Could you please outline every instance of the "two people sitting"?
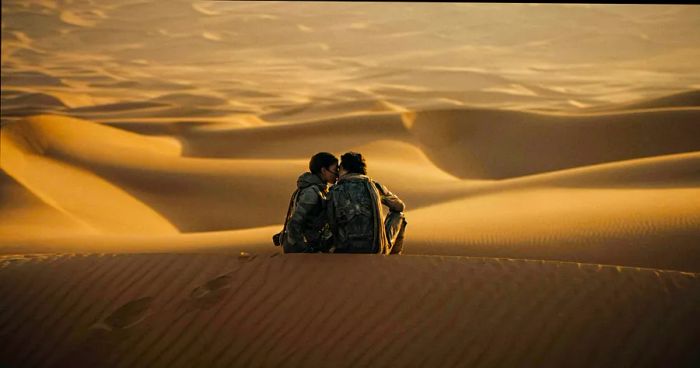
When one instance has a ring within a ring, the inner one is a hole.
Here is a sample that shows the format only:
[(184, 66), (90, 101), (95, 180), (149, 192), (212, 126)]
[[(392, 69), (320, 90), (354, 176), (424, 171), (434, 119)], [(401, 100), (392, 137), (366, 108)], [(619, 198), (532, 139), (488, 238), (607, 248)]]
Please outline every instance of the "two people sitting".
[[(283, 230), (272, 238), (275, 245), (282, 245), (285, 253), (312, 253), (316, 252), (401, 254), (403, 250), (403, 239), (406, 223), (403, 212), (405, 208), (404, 203), (384, 186), (367, 176), (367, 165), (361, 153), (349, 152), (342, 155), (340, 162), (332, 153), (320, 152), (312, 157), (309, 164), (309, 171), (301, 175), (297, 181), (297, 188), (291, 197)], [(389, 213), (385, 216), (384, 206), (388, 207)]]

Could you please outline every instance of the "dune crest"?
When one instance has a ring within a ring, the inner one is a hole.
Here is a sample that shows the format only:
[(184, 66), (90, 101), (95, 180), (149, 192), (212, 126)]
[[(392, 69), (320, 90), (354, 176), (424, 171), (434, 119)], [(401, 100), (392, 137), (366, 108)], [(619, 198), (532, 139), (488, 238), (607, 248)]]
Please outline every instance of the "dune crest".
[(695, 137), (700, 135), (700, 108), (679, 108), (668, 111), (624, 112), (589, 115), (574, 115), (548, 114), (508, 111), (459, 109), (419, 112), (411, 126), (411, 131), (436, 165), (458, 177), (500, 179), (615, 161), (666, 154), (699, 151), (700, 143)]
[[(166, 220), (150, 208), (115, 186), (89, 171), (78, 167), (70, 166), (46, 156), (51, 153), (59, 157), (63, 154), (70, 155), (71, 139), (77, 138), (75, 133), (86, 134), (103, 132), (99, 129), (90, 131), (90, 126), (82, 123), (78, 120), (56, 117), (50, 119), (46, 117), (37, 117), (20, 122), (15, 122), (5, 125), (0, 133), (0, 141), (3, 147), (0, 165), (4, 171), (47, 205), (75, 221), (100, 232), (173, 233), (177, 230)], [(135, 143), (128, 139), (119, 139), (121, 134), (130, 134), (116, 131), (116, 149)], [(102, 147), (108, 143), (107, 137), (98, 135), (92, 138), (97, 139)], [(149, 138), (143, 138), (151, 142), (159, 142)], [(149, 149), (159, 149), (146, 144)]]
[[(58, 116), (40, 116), (8, 124), (2, 131), (3, 142), (16, 153), (2, 156), (2, 169), (54, 211), (70, 216), (75, 231), (44, 230), (43, 235), (17, 232), (43, 226), (20, 215), (4, 227), (3, 253), (14, 252), (22, 246), (37, 251), (88, 250), (96, 231), (122, 235), (101, 239), (101, 251), (128, 249), (190, 251), (197, 249), (236, 251), (244, 239), (257, 251), (264, 251), (281, 222), (297, 176), (306, 170), (308, 156), (324, 148), (338, 154), (348, 149), (363, 152), (369, 161), (370, 175), (406, 200), (411, 227), (406, 252), (416, 254), (450, 254), (554, 259), (688, 270), (698, 270), (700, 257), (689, 244), (695, 241), (698, 208), (684, 198), (694, 195), (698, 180), (698, 152), (680, 153), (569, 168), (500, 180), (467, 180), (454, 176), (455, 167), (466, 167), (466, 159), (439, 161), (452, 167), (445, 169), (435, 163), (435, 152), (425, 146), (438, 144), (454, 150), (474, 150), (480, 147), (449, 145), (449, 141), (469, 140), (475, 126), (488, 131), (487, 120), (472, 122), (460, 120), (475, 114), (470, 109), (413, 113), (416, 118), (436, 117), (437, 131), (426, 131), (429, 120), (422, 120), (425, 127), (405, 126), (408, 113), (381, 113), (299, 123), (234, 127), (220, 123), (173, 125), (179, 142), (163, 137), (144, 136), (88, 121)], [(541, 127), (541, 120), (575, 129), (561, 115), (484, 111), (475, 116), (510, 116), (510, 121), (500, 125), (514, 130)], [(618, 144), (619, 152), (679, 149), (660, 139), (653, 147)], [(72, 185), (54, 187), (44, 179), (48, 173), (82, 183), (80, 200)], [(105, 193), (122, 193), (125, 205), (110, 201), (112, 210), (94, 206)], [(153, 220), (164, 226), (153, 239), (135, 237)], [(625, 238), (623, 244), (649, 244), (645, 246), (618, 246), (615, 254), (604, 251), (606, 244)], [(683, 117), (666, 122), (683, 128), (692, 124)], [(523, 162), (521, 170), (537, 168), (542, 159)], [(615, 116), (631, 120), (627, 113), (613, 114), (595, 114), (605, 120)], [(581, 152), (579, 159), (600, 154), (592, 147)], [(328, 140), (326, 135), (335, 132), (344, 139)], [(612, 121), (606, 124), (617, 130), (619, 125)], [(589, 117), (577, 116), (587, 125)], [(637, 209), (625, 215), (626, 208)], [(27, 204), (28, 208), (45, 208)]]
[(22, 244), (13, 243), (16, 238), (36, 233), (39, 228), (44, 233), (56, 237), (79, 234), (95, 234), (100, 233), (90, 225), (75, 215), (60, 210), (44, 201), (3, 171), (0, 171), (0, 216), (0, 247), (3, 253), (15, 253), (30, 249)]
[(405, 248), (413, 254), (453, 254), (492, 257), (510, 257), (585, 262), (692, 271), (700, 271), (700, 249), (696, 246), (700, 240), (700, 203), (687, 200), (700, 195), (699, 188), (645, 188), (639, 189), (621, 188), (579, 188), (533, 187), (481, 195), (459, 199), (411, 211), (407, 215), (411, 237)]
[[(453, 367), (696, 367), (700, 361), (698, 316), (700, 297), (700, 7), (675, 5), (380, 3), (151, 0), (70, 1), (10, 0), (2, 2), (0, 131), (0, 367), (216, 367), (261, 366), (304, 367)], [(284, 254), (271, 240), (281, 229), (299, 176), (309, 170), (309, 157), (318, 152), (362, 152), (369, 175), (404, 200), (407, 223), (403, 255)]]

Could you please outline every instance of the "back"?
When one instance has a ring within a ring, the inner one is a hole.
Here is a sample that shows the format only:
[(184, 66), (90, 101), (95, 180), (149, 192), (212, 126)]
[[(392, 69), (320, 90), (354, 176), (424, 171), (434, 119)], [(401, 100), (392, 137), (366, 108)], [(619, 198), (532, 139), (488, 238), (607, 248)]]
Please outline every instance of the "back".
[(368, 178), (364, 177), (350, 180), (342, 180), (332, 187), (329, 197), (329, 214), (334, 232), (335, 253), (374, 253), (378, 252), (375, 240), (376, 232), (376, 201), (370, 192), (371, 188)]

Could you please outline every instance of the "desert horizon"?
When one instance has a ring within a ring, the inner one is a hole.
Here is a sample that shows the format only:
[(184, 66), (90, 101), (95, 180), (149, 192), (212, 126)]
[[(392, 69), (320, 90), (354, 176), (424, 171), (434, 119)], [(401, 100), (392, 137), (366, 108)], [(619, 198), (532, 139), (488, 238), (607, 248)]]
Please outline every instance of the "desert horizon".
[[(700, 293), (700, 111), (700, 6), (684, 5), (400, 3), (109, 0), (105, 1), (10, 0), (2, 2), (2, 51), (0, 141), (0, 335), (0, 366), (92, 367), (327, 366), (693, 366), (698, 357)], [(407, 224), (403, 255), (284, 254), (271, 237), (282, 229), (290, 197), (313, 154), (326, 151), (337, 156), (353, 150), (366, 158), (368, 174), (405, 201)]]

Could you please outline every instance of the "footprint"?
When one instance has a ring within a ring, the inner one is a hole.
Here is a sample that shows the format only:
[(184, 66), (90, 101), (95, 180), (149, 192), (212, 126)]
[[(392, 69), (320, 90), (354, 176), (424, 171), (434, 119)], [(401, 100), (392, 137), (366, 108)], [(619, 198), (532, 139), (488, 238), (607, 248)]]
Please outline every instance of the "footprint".
[(154, 298), (150, 297), (144, 297), (129, 302), (121, 306), (99, 324), (94, 327), (101, 327), (109, 330), (122, 329), (127, 329), (143, 321), (149, 314), (150, 307)]
[(196, 308), (206, 309), (211, 307), (222, 300), (226, 292), (231, 286), (231, 282), (233, 278), (229, 275), (222, 275), (209, 281), (203, 285), (196, 288), (190, 293), (190, 298)]
[(209, 281), (203, 285), (198, 287), (194, 289), (190, 295), (191, 299), (199, 299), (204, 298), (208, 295), (222, 289), (230, 287), (230, 283), (232, 279), (232, 277), (228, 275), (223, 275)]
[(56, 362), (50, 367), (102, 367), (109, 366), (106, 360), (110, 357), (136, 334), (143, 333), (137, 329), (129, 329), (145, 320), (150, 315), (151, 305), (154, 298), (150, 297), (143, 297), (129, 302), (119, 307), (107, 317), (96, 323), (67, 343), (67, 347), (58, 356)]

